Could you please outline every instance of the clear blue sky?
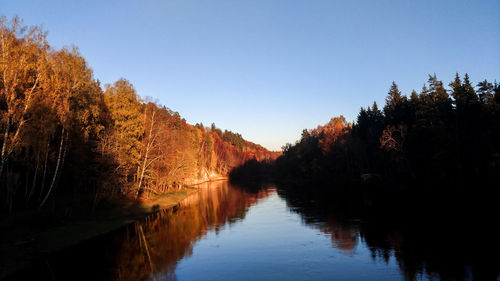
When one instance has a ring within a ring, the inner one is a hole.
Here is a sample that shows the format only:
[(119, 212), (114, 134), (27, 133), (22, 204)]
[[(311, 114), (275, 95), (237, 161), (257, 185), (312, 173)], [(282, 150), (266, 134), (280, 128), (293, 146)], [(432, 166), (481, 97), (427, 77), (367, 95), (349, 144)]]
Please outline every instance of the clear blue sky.
[(150, 96), (179, 113), (190, 123), (202, 122), (208, 126), (214, 121), (218, 127), (241, 133), (245, 138), (273, 149), (279, 149), (284, 143), (297, 141), (302, 130), (326, 123), (331, 117), (343, 114), (350, 121), (355, 119), (360, 107), (383, 102), (391, 82), (395, 80), (406, 95), (413, 89), (420, 90), (428, 75), (434, 73), (448, 85), (456, 72), (470, 74), (472, 81), (500, 79), (500, 1), (314, 1), (268, 0), (194, 1), (186, 0), (54, 1), (50, 0), (14, 1), (0, 0), (0, 14), (9, 17), (19, 15), (27, 25), (42, 25), (49, 33), (49, 41), (55, 48), (76, 44), (94, 71), (95, 76), (103, 83), (111, 83), (122, 77), (131, 81), (141, 96)]

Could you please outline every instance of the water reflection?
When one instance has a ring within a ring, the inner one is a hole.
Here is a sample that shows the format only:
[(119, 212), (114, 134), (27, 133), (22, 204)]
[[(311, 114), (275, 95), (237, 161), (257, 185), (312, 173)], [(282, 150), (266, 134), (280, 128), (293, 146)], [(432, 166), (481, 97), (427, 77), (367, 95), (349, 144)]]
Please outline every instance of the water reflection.
[(401, 206), (400, 202), (392, 204), (388, 203), (378, 209), (360, 199), (355, 201), (361, 204), (352, 203), (356, 200), (347, 201), (342, 198), (337, 199), (327, 192), (310, 192), (298, 189), (278, 188), (278, 194), (286, 200), (290, 209), (301, 215), (304, 223), (330, 235), (332, 240), (332, 246), (340, 249), (349, 255), (353, 255), (353, 250), (358, 243), (363, 243), (370, 250), (373, 261), (389, 263), (390, 259), (395, 259), (405, 280), (500, 280), (500, 249), (497, 213), (491, 211), (491, 206), (463, 205), (455, 202), (451, 204), (443, 202), (438, 205), (428, 206), (415, 205)]
[(117, 280), (137, 280), (152, 279), (171, 280), (175, 279), (174, 270), (178, 260), (192, 255), (194, 244), (212, 230), (218, 233), (227, 225), (244, 219), (248, 208), (254, 204), (260, 199), (268, 196), (272, 190), (263, 189), (255, 193), (250, 193), (238, 188), (231, 187), (226, 181), (219, 184), (205, 184), (199, 193), (190, 197), (174, 209), (160, 212), (127, 228), (127, 234), (117, 259)]
[(53, 255), (49, 256), (43, 261), (38, 261), (34, 267), (11, 278), (13, 280), (148, 280), (176, 280), (175, 268), (179, 260), (192, 255), (194, 245), (210, 231), (217, 233), (223, 230), (226, 226), (244, 219), (248, 208), (275, 191), (271, 189), (263, 189), (253, 192), (231, 186), (226, 181), (201, 185), (199, 192), (189, 197), (173, 209), (161, 211), (145, 219), (134, 223), (107, 235), (85, 242), (80, 245)]
[(242, 189), (225, 182), (205, 184), (200, 192), (173, 209), (163, 211), (100, 238), (91, 240), (71, 249), (48, 257), (37, 266), (14, 279), (53, 280), (298, 280), (496, 280), (500, 271), (498, 233), (491, 227), (496, 221), (473, 220), (462, 212), (456, 221), (450, 217), (422, 215), (410, 216), (406, 213), (393, 212), (390, 216), (388, 210), (364, 210), (359, 206), (339, 201), (332, 201), (330, 196), (290, 190), (272, 186), (261, 188)]

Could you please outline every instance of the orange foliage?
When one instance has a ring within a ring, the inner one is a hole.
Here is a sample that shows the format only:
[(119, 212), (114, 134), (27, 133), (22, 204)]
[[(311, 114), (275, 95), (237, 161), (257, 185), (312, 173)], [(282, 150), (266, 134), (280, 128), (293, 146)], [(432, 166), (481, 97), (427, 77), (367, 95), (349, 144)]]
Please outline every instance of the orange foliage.
[(329, 152), (334, 145), (339, 141), (341, 136), (345, 135), (352, 127), (351, 123), (349, 123), (345, 120), (344, 116), (340, 115), (339, 117), (335, 117), (331, 119), (328, 123), (323, 126), (319, 126), (315, 129), (310, 130), (310, 135), (319, 137), (318, 145), (322, 150), (325, 153)]
[(214, 126), (207, 128), (202, 125), (190, 125), (177, 113), (163, 106), (141, 98), (129, 81), (121, 79), (111, 85), (106, 85), (104, 91), (84, 58), (76, 49), (53, 50), (45, 40), (45, 33), (38, 27), (28, 28), (21, 26), (21, 19), (15, 18), (10, 22), (4, 17), (0, 17), (0, 115), (0, 196), (0, 207), (11, 211), (16, 208), (31, 207), (41, 208), (56, 196), (74, 198), (78, 197), (95, 205), (104, 197), (118, 193), (139, 196), (165, 192), (174, 187), (202, 182), (228, 175), (232, 169), (250, 159), (261, 160), (278, 156), (261, 146), (245, 140), (240, 134), (221, 130)]

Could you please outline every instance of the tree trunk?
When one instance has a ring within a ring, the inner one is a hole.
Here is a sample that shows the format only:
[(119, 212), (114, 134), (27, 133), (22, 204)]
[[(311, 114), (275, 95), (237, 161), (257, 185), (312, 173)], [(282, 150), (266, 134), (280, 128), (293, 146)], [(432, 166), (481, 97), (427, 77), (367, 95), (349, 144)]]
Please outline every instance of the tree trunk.
[(136, 199), (138, 199), (140, 194), (142, 182), (144, 175), (146, 167), (147, 158), (148, 154), (148, 148), (146, 151), (144, 162), (143, 162), (141, 174), (139, 179), (138, 188), (136, 196)]
[(7, 152), (7, 144), (9, 136), (10, 123), (10, 119), (11, 118), (7, 117), (7, 123), (5, 129), (3, 140), (2, 148), (1, 152), (0, 167), (0, 178), (3, 174), (3, 172), (6, 162), (7, 162), (7, 158), (8, 156), (6, 152)]
[(42, 201), (39, 206), (40, 210), (46, 202), (51, 192), (55, 185), (56, 180), (60, 169), (63, 152), (64, 143), (65, 131), (63, 126), (62, 131), (60, 145), (58, 154), (58, 158), (56, 166), (49, 190), (48, 190), (46, 195)]
[[(28, 110), (30, 103), (31, 98), (35, 89), (38, 84), (39, 77), (37, 73), (37, 77), (29, 93), (26, 97), (26, 102), (25, 100), (24, 108), (22, 113), (13, 137), (12, 143), (10, 147), (8, 147), (8, 141), (11, 122), (11, 118), (12, 114), (11, 109), (12, 109), (9, 105), (10, 101), (7, 101), (7, 123), (5, 128), (4, 139), (3, 141), (0, 159), (0, 176), (2, 175), (4, 168), (6, 162), (11, 153), (12, 153), (13, 147), (12, 147), (15, 143), (20, 134), (21, 129), (25, 122), (25, 116)], [(4, 78), (3, 82), (5, 83), (5, 70), (4, 73)], [(5, 96), (7, 96), (7, 92), (5, 90)], [(4, 85), (4, 88), (7, 88), (6, 85)], [(5, 55), (5, 52), (2, 54)]]
[(42, 180), (42, 183), (40, 192), (39, 196), (38, 201), (40, 201), (42, 197), (45, 185), (46, 178), (47, 164), (49, 152), (50, 144), (50, 137), (48, 137), (47, 139), (46, 156), (45, 154), (44, 168)]
[(66, 156), (68, 146), (67, 143), (64, 146), (63, 156), (62, 157), (62, 161), (60, 166), (59, 173), (57, 175), (56, 182), (54, 186), (54, 190), (59, 186), (59, 182), (61, 177), (63, 167), (64, 167)]
[(151, 118), (151, 124), (149, 129), (148, 140), (146, 144), (146, 149), (142, 166), (142, 170), (139, 179), (138, 188), (136, 196), (136, 200), (138, 199), (140, 194), (142, 183), (144, 177), (145, 171), (148, 165), (147, 164), (148, 156), (150, 151), (154, 144), (156, 136), (153, 136), (153, 128), (155, 123), (155, 119), (154, 119), (156, 112), (157, 111), (153, 111)]

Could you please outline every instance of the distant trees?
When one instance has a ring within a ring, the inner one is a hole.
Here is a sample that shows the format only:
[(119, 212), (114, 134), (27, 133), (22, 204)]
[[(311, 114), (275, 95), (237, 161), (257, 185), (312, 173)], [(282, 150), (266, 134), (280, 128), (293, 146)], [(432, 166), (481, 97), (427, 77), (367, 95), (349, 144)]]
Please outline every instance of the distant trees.
[(239, 133), (234, 133), (230, 131), (226, 130), (225, 130), (222, 136), (223, 141), (224, 141), (228, 142), (241, 149), (245, 147), (246, 147), (246, 142)]
[(213, 124), (209, 130), (201, 124), (192, 127), (176, 113), (163, 106), (142, 99), (128, 80), (121, 79), (103, 89), (85, 60), (76, 49), (53, 50), (46, 41), (45, 33), (38, 27), (24, 28), (19, 18), (12, 19), (0, 18), (0, 187), (1, 209), (9, 211), (26, 208), (62, 209), (69, 214), (74, 206), (85, 205), (96, 206), (101, 198), (118, 195), (128, 195), (132, 198), (167, 191), (172, 188), (209, 179), (216, 176), (227, 175), (232, 168), (251, 158), (260, 160), (277, 155), (257, 145), (244, 140), (240, 134), (227, 131), (223, 132)]

